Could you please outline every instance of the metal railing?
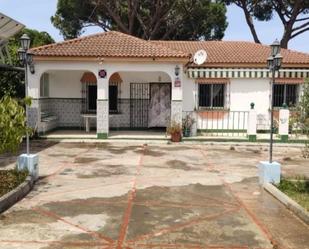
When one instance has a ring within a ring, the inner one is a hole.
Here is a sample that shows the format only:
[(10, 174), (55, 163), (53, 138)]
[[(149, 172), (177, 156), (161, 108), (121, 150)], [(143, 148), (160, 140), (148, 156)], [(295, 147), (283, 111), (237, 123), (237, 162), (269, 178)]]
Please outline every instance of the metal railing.
[(198, 135), (203, 136), (221, 136), (226, 137), (235, 136), (239, 137), (240, 136), (246, 136), (247, 134), (248, 121), (249, 111), (240, 111), (218, 110), (200, 110), (195, 112), (183, 112), (183, 116), (189, 115), (195, 120), (195, 124), (197, 129)]

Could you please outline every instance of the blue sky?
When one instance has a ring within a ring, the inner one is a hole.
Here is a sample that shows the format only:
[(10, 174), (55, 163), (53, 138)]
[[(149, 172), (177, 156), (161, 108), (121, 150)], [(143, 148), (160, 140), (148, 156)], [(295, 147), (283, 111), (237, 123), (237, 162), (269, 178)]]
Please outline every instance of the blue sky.
[[(58, 30), (50, 23), (50, 18), (56, 11), (57, 0), (0, 0), (0, 12), (1, 12), (23, 23), (29, 28), (41, 31), (46, 31), (57, 41), (63, 40)], [(225, 33), (224, 40), (239, 40), (252, 41), (252, 36), (245, 22), (243, 14), (239, 8), (235, 7), (228, 7), (228, 19), (229, 25)], [(282, 26), (278, 18), (276, 18), (269, 23), (257, 22), (256, 27), (261, 41), (265, 44), (271, 44), (276, 38), (280, 39), (283, 31)], [(299, 36), (292, 40), (289, 44), (290, 49), (301, 51), (309, 53), (309, 32), (306, 33)], [(94, 33), (100, 31), (100, 28), (88, 28), (85, 34)]]

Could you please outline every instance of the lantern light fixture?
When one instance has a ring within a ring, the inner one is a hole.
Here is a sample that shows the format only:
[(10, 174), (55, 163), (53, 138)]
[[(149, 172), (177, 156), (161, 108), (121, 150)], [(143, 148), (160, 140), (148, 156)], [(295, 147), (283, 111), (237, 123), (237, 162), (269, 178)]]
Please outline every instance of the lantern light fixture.
[(26, 52), (30, 47), (30, 45), (31, 41), (28, 35), (27, 34), (23, 34), (20, 39), (21, 46)]
[(274, 58), (277, 54), (279, 54), (281, 49), (280, 44), (280, 43), (277, 38), (270, 46), (271, 46), (271, 54)]
[(180, 70), (180, 69), (179, 65), (176, 65), (175, 70), (175, 75), (178, 76), (179, 76)]

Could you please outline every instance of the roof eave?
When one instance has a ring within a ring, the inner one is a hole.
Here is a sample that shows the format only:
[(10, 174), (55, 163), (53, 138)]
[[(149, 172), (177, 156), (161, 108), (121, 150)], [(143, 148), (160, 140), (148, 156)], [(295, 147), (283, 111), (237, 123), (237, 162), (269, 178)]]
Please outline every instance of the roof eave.
[(35, 55), (34, 57), (34, 61), (70, 61), (99, 62), (171, 62), (184, 63), (188, 62), (188, 58), (186, 57), (103, 57), (81, 56), (47, 56)]
[[(196, 65), (192, 63), (193, 64), (188, 65), (188, 68), (267, 68), (267, 66), (266, 62), (264, 63), (207, 63), (200, 65)], [(282, 68), (309, 68), (309, 63), (284, 63), (282, 66)]]

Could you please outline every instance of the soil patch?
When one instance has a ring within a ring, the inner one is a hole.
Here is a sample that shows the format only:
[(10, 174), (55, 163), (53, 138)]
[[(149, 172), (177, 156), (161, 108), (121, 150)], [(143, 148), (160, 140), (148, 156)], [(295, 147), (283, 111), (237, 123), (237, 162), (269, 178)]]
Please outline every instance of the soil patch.
[(0, 197), (4, 195), (12, 190), (22, 183), (26, 178), (28, 176), (28, 172), (25, 171), (21, 172), (20, 172), (16, 170), (0, 170)]

